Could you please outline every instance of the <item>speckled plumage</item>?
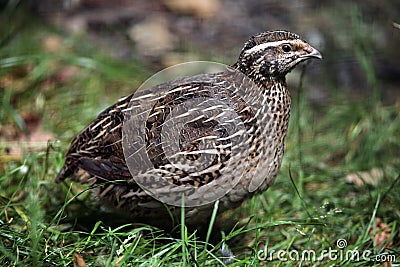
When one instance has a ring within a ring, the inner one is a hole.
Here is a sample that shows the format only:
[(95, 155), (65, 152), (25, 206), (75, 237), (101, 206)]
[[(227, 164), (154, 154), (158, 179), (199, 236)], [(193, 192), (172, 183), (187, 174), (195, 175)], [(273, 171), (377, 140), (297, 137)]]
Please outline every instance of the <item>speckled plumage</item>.
[[(245, 44), (236, 63), (226, 71), (213, 74), (206, 74), (183, 78), (148, 89), (148, 96), (160, 89), (168, 92), (151, 107), (143, 125), (138, 123), (136, 128), (145, 127), (146, 152), (158, 175), (168, 174), (169, 184), (160, 190), (171, 190), (169, 186), (193, 186), (197, 188), (206, 188), (200, 198), (206, 198), (211, 194), (221, 195), (219, 211), (237, 207), (244, 200), (267, 189), (274, 181), (281, 165), (284, 152), (284, 143), (289, 121), (291, 100), (285, 81), (285, 75), (299, 63), (310, 58), (321, 58), (320, 53), (295, 34), (284, 31), (275, 31), (258, 34), (252, 37)], [(136, 184), (127, 165), (123, 149), (123, 127), (129, 112), (135, 112), (131, 105), (137, 97), (133, 94), (119, 100), (116, 104), (105, 110), (74, 139), (66, 155), (65, 163), (55, 181), (60, 182), (67, 178), (93, 186), (94, 195), (109, 206), (129, 213), (134, 220), (159, 225), (169, 224), (170, 213), (174, 217), (180, 216), (179, 208), (169, 206), (171, 213), (167, 211), (167, 205), (155, 199)], [(173, 111), (174, 107), (194, 98), (212, 98), (223, 102), (235, 112), (247, 138), (239, 146), (241, 150), (230, 142), (234, 135), (219, 125), (218, 115), (224, 112), (218, 111), (219, 105), (209, 106), (214, 115), (209, 118), (200, 117), (185, 124), (179, 135), (179, 150), (183, 154), (182, 163), (189, 165), (201, 156), (200, 143), (207, 138), (214, 138), (214, 147), (218, 152), (208, 168), (195, 174), (190, 173), (183, 168), (172, 167), (162, 145), (160, 133), (168, 115)], [(208, 218), (212, 210), (213, 200), (209, 203), (185, 209), (187, 223), (195, 225)], [(245, 99), (238, 93), (244, 90), (248, 90), (250, 97)], [(237, 172), (241, 172), (240, 179), (234, 181)], [(236, 151), (242, 151), (240, 156)]]

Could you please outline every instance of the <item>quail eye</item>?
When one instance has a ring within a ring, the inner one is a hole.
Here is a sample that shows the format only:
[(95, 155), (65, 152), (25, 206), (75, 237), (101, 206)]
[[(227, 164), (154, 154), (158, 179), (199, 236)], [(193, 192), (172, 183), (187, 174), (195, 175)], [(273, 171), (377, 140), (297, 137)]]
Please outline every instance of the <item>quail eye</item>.
[(290, 45), (285, 44), (283, 45), (282, 46), (282, 50), (285, 52), (290, 52), (292, 50), (290, 46)]

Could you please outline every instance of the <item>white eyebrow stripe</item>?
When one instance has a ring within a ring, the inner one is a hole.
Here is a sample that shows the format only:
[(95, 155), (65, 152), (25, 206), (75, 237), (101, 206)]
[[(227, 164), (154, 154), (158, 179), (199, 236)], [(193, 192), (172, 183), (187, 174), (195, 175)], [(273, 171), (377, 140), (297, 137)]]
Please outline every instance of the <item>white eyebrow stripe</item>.
[(280, 40), (282, 41), (277, 41), (264, 43), (257, 45), (248, 50), (246, 50), (245, 54), (250, 54), (259, 51), (259, 50), (263, 50), (269, 47), (273, 47), (278, 46), (282, 44), (289, 43), (293, 42), (295, 40)]

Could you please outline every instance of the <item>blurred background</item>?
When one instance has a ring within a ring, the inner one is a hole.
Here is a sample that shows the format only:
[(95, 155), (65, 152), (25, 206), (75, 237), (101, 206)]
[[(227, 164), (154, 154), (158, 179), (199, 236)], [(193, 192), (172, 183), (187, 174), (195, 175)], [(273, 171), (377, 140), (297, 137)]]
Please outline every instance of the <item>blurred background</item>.
[[(63, 154), (71, 139), (105, 108), (116, 102), (118, 98), (133, 92), (150, 76), (166, 67), (189, 61), (206, 60), (227, 64), (234, 64), (245, 41), (252, 35), (268, 30), (283, 29), (297, 33), (323, 54), (323, 61), (315, 60), (289, 74), (288, 80), (293, 100), (293, 108), (284, 162), (275, 186), (256, 200), (264, 205), (261, 209), (252, 201), (239, 213), (242, 219), (261, 212), (259, 222), (267, 220), (295, 219), (307, 221), (311, 214), (330, 226), (313, 232), (308, 228), (285, 229), (291, 233), (306, 233), (299, 246), (307, 240), (316, 240), (333, 243), (339, 236), (344, 236), (358, 246), (373, 247), (378, 251), (386, 251), (399, 246), (400, 193), (399, 188), (400, 152), (400, 0), (325, 1), (321, 0), (278, 1), (238, 0), (40, 0), (1, 0), (0, 5), (0, 188), (1, 203), (6, 207), (1, 214), (3, 222), (7, 221), (6, 211), (18, 218), (12, 223), (20, 225), (19, 232), (27, 231), (21, 226), (28, 220), (17, 210), (11, 208), (10, 203), (21, 203), (38, 222), (50, 223), (44, 214), (55, 215), (67, 193), (54, 186), (53, 180), (63, 161)], [(281, 243), (283, 233), (269, 229), (271, 235)], [(41, 240), (37, 239), (37, 246), (42, 246)], [(304, 211), (305, 200), (308, 211)], [(306, 74), (302, 80), (302, 70)]]
[[(4, 77), (9, 67), (29, 65), (41, 79), (48, 83), (68, 81), (78, 74), (80, 67), (101, 71), (95, 58), (101, 56), (136, 67), (130, 74), (131, 82), (140, 82), (155, 72), (171, 65), (194, 60), (212, 60), (226, 64), (234, 63), (243, 44), (251, 35), (267, 30), (284, 29), (298, 33), (324, 54), (324, 60), (313, 62), (310, 67), (304, 92), (314, 105), (327, 105), (340, 95), (345, 99), (381, 100), (385, 103), (393, 104), (399, 96), (400, 66), (397, 61), (400, 38), (400, 3), (396, 1), (315, 1), (311, 0), (291, 1), (244, 1), (212, 0), (196, 1), (174, 0), (123, 0), (111, 1), (99, 0), (29, 1), (3, 1), (1, 21), (2, 77), (2, 90), (6, 90), (13, 81), (13, 71)], [(74, 53), (71, 49), (79, 50), (73, 56), (79, 62), (62, 62), (63, 66), (41, 66), (55, 60), (56, 55), (68, 61), (68, 54)], [(108, 85), (107, 92), (112, 95), (123, 95), (134, 91), (134, 85), (128, 89)], [(119, 73), (109, 73), (105, 70), (110, 79), (118, 83)], [(298, 71), (289, 77), (289, 82), (298, 83)], [(80, 86), (79, 90), (84, 94), (85, 86)], [(39, 59), (41, 67), (35, 66)], [(125, 72), (114, 68), (115, 72)]]
[[(245, 1), (212, 0), (196, 1), (174, 0), (126, 0), (108, 1), (102, 0), (16, 1), (6, 1), (2, 0), (1, 44), (3, 59), (3, 67), (17, 65), (21, 62), (7, 62), (6, 57), (15, 52), (31, 57), (25, 61), (40, 60), (37, 49), (42, 49), (40, 53), (67, 55), (70, 49), (76, 47), (83, 55), (65, 69), (57, 73), (56, 68), (40, 68), (38, 75), (59, 74), (65, 82), (77, 73), (76, 65), (86, 68), (96, 68), (94, 56), (89, 54), (96, 52), (113, 60), (137, 66), (131, 74), (131, 80), (139, 82), (156, 71), (175, 64), (195, 60), (213, 60), (226, 64), (234, 63), (243, 44), (250, 36), (266, 30), (283, 29), (296, 32), (323, 53), (324, 61), (313, 62), (310, 67), (305, 93), (312, 103), (318, 105), (327, 105), (341, 93), (345, 99), (376, 99), (392, 105), (399, 96), (400, 66), (397, 61), (400, 38), (400, 2), (387, 0), (383, 2), (369, 1), (314, 1), (310, 0), (292, 1)], [(135, 87), (125, 90), (117, 87), (108, 93), (122, 95), (133, 91)], [(299, 82), (295, 73), (288, 77), (290, 82)], [(2, 78), (2, 91), (7, 87), (7, 77)], [(85, 40), (80, 48), (77, 39)], [(44, 55), (45, 61), (49, 60), (49, 55)], [(91, 51), (85, 57), (85, 49)], [(85, 90), (83, 85), (80, 90)]]
[[(85, 36), (116, 58), (124, 60), (142, 60), (156, 63), (158, 67), (170, 65), (189, 60), (200, 59), (205, 57), (220, 58), (228, 64), (234, 61), (243, 43), (249, 36), (267, 30), (284, 29), (298, 33), (325, 53), (325, 61), (314, 67), (319, 71), (310, 95), (317, 99), (329, 97), (329, 90), (348, 88), (351, 95), (365, 96), (374, 92), (366, 76), (371, 71), (375, 71), (377, 79), (383, 82), (382, 93), (386, 100), (393, 100), (397, 90), (395, 83), (399, 81), (400, 73), (396, 52), (399, 45), (399, 27), (398, 22), (400, 10), (399, 2), (390, 0), (382, 2), (370, 1), (314, 1), (310, 0), (292, 1), (235, 1), (214, 0), (196, 1), (174, 0), (156, 1), (120, 0), (116, 1), (88, 0), (67, 0), (63, 1), (32, 1), (31, 8), (36, 14), (49, 22), (71, 33)], [(366, 64), (372, 64), (373, 69), (367, 70)]]
[(374, 70), (376, 78), (382, 82), (382, 95), (387, 100), (392, 100), (398, 95), (396, 85), (399, 81), (400, 71), (396, 53), (399, 46), (399, 24), (400, 2), (387, 0), (383, 2), (369, 1), (315, 1), (311, 0), (291, 1), (263, 1), (253, 0), (247, 1), (209, 0), (199, 1), (171, 0), (157, 1), (119, 0), (115, 1), (93, 0), (77, 0), (49, 1), (32, 1), (31, 7), (37, 15), (73, 34), (83, 35), (116, 58), (126, 61), (133, 60), (140, 60), (153, 63), (158, 67), (167, 66), (185, 61), (210, 57), (220, 59), (226, 64), (233, 63), (244, 42), (251, 35), (268, 30), (285, 29), (297, 33), (324, 52), (325, 60), (314, 67), (318, 71), (310, 96), (319, 100), (327, 100), (330, 90), (349, 89), (349, 95), (368, 96), (375, 90), (368, 82), (370, 72)]

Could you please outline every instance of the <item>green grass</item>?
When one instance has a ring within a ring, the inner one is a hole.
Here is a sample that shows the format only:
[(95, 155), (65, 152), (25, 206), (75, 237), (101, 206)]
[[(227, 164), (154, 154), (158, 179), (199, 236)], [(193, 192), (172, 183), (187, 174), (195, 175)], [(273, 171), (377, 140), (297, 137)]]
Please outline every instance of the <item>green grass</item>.
[[(380, 101), (379, 82), (374, 74), (369, 51), (355, 48), (355, 54), (365, 74), (372, 97), (356, 100), (346, 99), (342, 90), (338, 89), (328, 106), (314, 107), (301, 91), (293, 94), (293, 110), (287, 142), (284, 163), (274, 186), (264, 193), (248, 201), (240, 208), (212, 218), (209, 228), (228, 222), (236, 226), (231, 230), (225, 230), (216, 241), (210, 229), (205, 240), (200, 239), (197, 232), (191, 233), (182, 223), (179, 237), (147, 225), (133, 226), (127, 222), (112, 226), (107, 215), (91, 210), (87, 192), (79, 193), (80, 188), (75, 185), (66, 186), (53, 184), (55, 176), (63, 162), (63, 153), (70, 139), (103, 109), (121, 96), (133, 91), (152, 71), (141, 62), (119, 62), (106, 56), (107, 51), (96, 49), (82, 37), (68, 35), (37, 21), (27, 26), (25, 14), (15, 9), (14, 23), (7, 31), (3, 33), (0, 50), (0, 98), (1, 132), (12, 129), (22, 132), (27, 130), (21, 114), (31, 113), (41, 118), (40, 126), (62, 142), (52, 140), (48, 144), (12, 158), (6, 153), (8, 143), (1, 139), (0, 166), (0, 266), (71, 266), (82, 258), (88, 266), (222, 266), (256, 266), (261, 264), (281, 266), (312, 266), (348, 265), (353, 266), (381, 265), (373, 261), (374, 257), (393, 255), (400, 262), (399, 206), (400, 202), (400, 160), (398, 156), (400, 149), (400, 113), (399, 103), (387, 105)], [(328, 260), (328, 255), (321, 261), (278, 260), (276, 254), (269, 258), (271, 250), (296, 251), (315, 250), (317, 257), (330, 249), (337, 249), (338, 239), (345, 239), (348, 245), (342, 251), (371, 251), (370, 260), (346, 261), (345, 257)], [(345, 180), (346, 175), (372, 173), (373, 168), (381, 171), (377, 184), (356, 185)], [(52, 52), (45, 48), (43, 40), (55, 36), (60, 42), (60, 48)], [(356, 44), (368, 48), (369, 40), (355, 34)], [(59, 78), (72, 70), (72, 77)], [(85, 219), (74, 220), (81, 213)], [(224, 256), (229, 258), (234, 262), (224, 261)], [(383, 242), (376, 242), (379, 236)]]

